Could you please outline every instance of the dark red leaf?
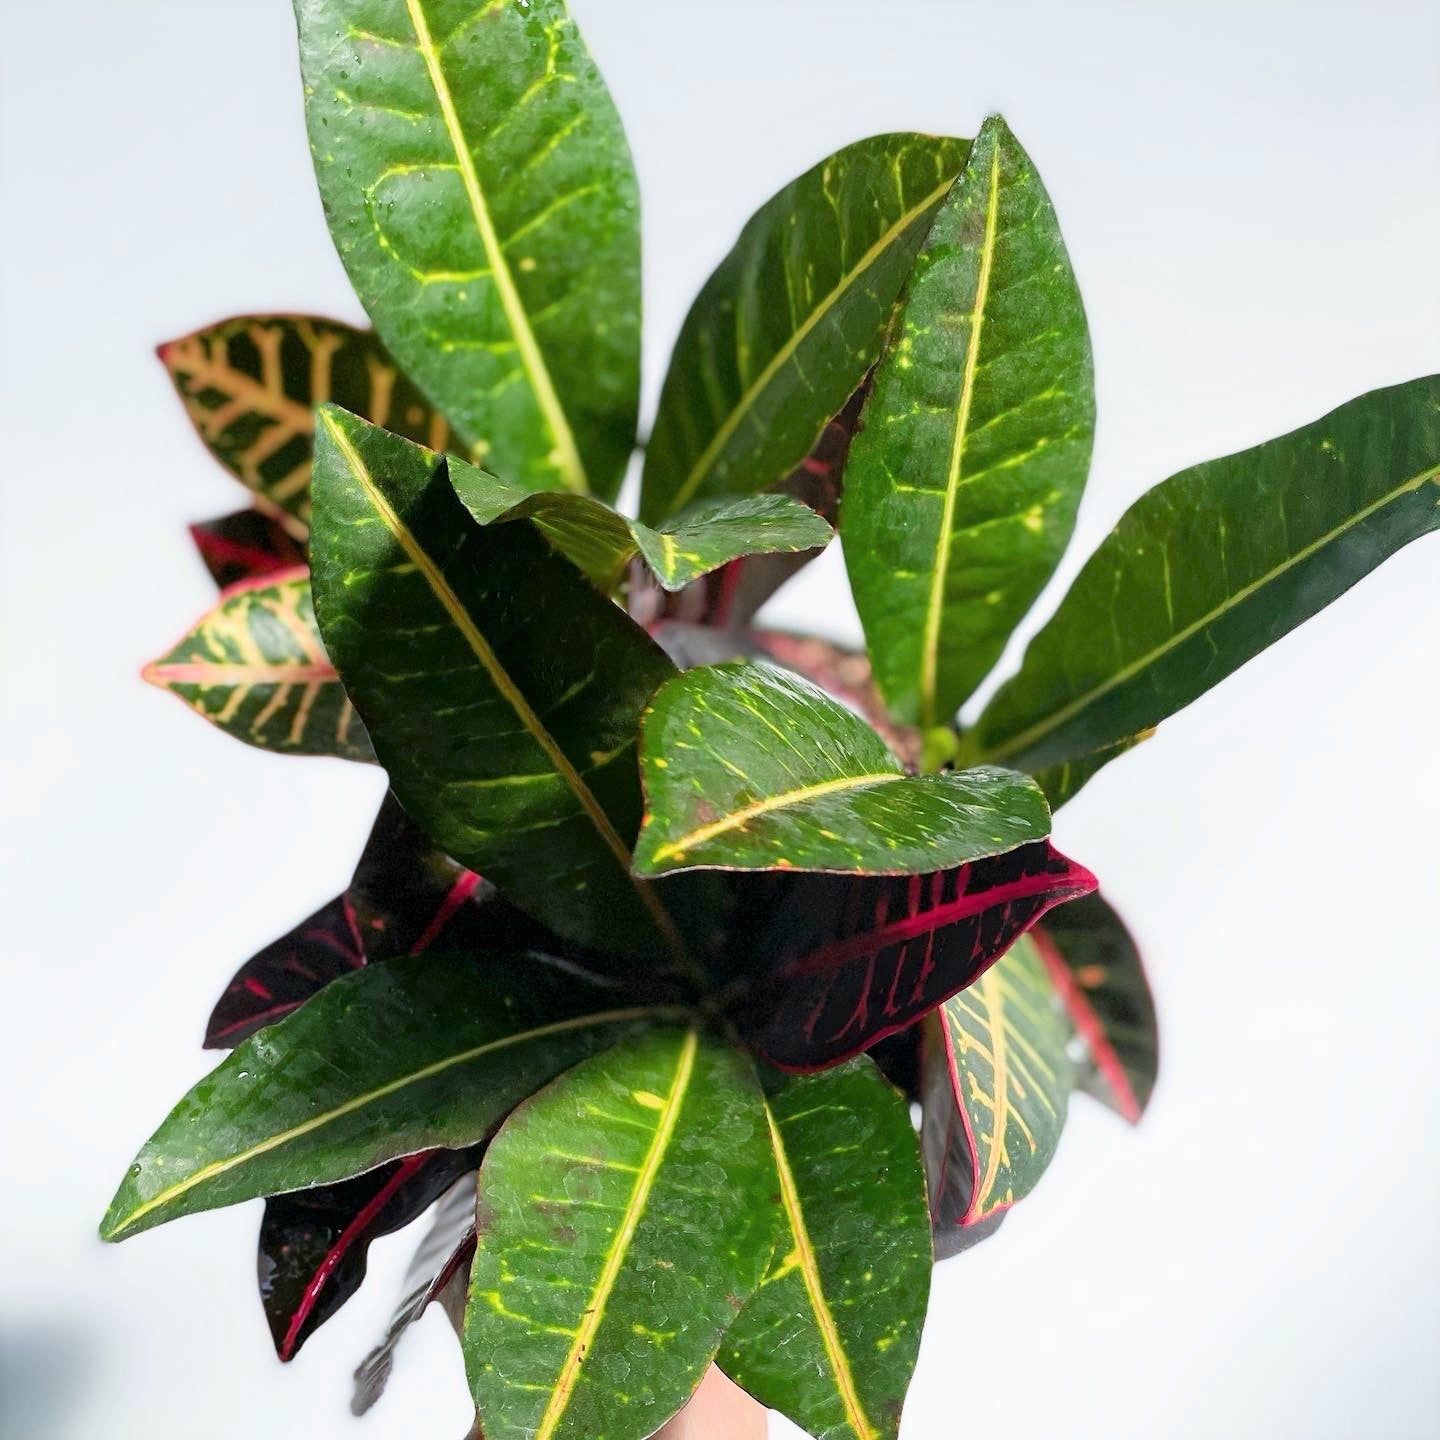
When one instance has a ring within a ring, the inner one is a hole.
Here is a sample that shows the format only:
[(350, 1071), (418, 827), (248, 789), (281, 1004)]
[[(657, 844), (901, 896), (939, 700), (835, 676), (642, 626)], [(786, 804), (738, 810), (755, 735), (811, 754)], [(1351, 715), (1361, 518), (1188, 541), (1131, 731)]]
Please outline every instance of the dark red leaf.
[(488, 883), (438, 851), (408, 819), (392, 796), (387, 795), (348, 889), (283, 938), (265, 947), (240, 968), (212, 1013), (205, 1038), (206, 1048), (226, 1048), (289, 1013), (336, 977), (365, 964), (433, 948), (440, 943), (457, 951), (513, 951), (554, 947), (541, 927), (503, 900)]
[(189, 526), (190, 534), (209, 573), (222, 589), (243, 580), (255, 578), (304, 564), (306, 559), (303, 547), (277, 521), (255, 509), (247, 509)]
[(837, 1064), (905, 1026), (975, 980), (1050, 908), (1096, 889), (1094, 876), (1043, 841), (947, 871), (898, 878), (794, 874), (746, 941), (768, 972), (745, 1007), (752, 1042), (766, 1057), (787, 1070), (810, 1070)]
[(432, 1150), (384, 1165), (347, 1181), (268, 1198), (259, 1238), (258, 1273), (261, 1297), (279, 1359), (289, 1361), (317, 1327), (336, 1312), (364, 1281), (369, 1243), (410, 1223), (461, 1175), (478, 1164), (480, 1149), (461, 1151)]

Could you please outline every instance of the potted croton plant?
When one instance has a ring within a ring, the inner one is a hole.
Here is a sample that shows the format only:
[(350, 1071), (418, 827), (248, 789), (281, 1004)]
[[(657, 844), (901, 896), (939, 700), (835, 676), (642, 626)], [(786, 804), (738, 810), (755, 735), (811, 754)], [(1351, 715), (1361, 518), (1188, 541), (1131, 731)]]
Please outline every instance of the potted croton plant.
[[(637, 183), (614, 105), (560, 0), (297, 0), (311, 149), (330, 227), (374, 332), (298, 315), (243, 316), (159, 348), (202, 439), (251, 492), (251, 508), (193, 528), (221, 598), (147, 676), (241, 741), (283, 753), (379, 762), (391, 787), (347, 891), (240, 967), (212, 1014), (206, 1044), (231, 1051), (165, 1118), (124, 1177), (101, 1228), (114, 1241), (191, 1212), (263, 1197), (259, 1287), (282, 1360), (358, 1288), (369, 1242), (432, 1211), (393, 1325), (358, 1371), (356, 1410), (377, 1396), (405, 1328), (438, 1299), (455, 1319), (481, 1435), (639, 1440), (672, 1421), (713, 1367), (817, 1438), (894, 1437), (918, 1349), (932, 1264), (988, 1233), (1044, 1172), (1077, 1089), (1137, 1121), (1156, 1077), (1155, 1013), (1134, 944), (1088, 870), (1050, 844), (1051, 815), (1102, 767), (1440, 518), (1440, 378), (1375, 389), (1290, 434), (1165, 479), (1126, 512), (971, 726), (956, 721), (1062, 557), (1086, 480), (1095, 413), (1087, 319), (1054, 212), (1031, 158), (998, 116), (965, 139), (890, 133), (852, 143), (802, 174), (754, 213), (684, 321), (645, 448), (636, 519), (614, 505), (637, 444), (640, 270)], [(866, 653), (756, 626), (756, 610), (839, 526)]]

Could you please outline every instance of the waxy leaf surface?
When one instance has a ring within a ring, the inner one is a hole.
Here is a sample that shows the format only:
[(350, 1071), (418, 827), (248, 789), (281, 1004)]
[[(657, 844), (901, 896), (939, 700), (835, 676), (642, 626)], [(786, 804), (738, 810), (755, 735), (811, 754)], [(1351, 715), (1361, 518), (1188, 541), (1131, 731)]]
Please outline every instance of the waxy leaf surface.
[(1049, 811), (1033, 782), (1015, 772), (988, 769), (910, 776), (882, 738), (854, 713), (808, 681), (773, 666), (737, 662), (685, 671), (661, 688), (645, 715), (641, 757), (648, 812), (636, 846), (635, 869), (643, 875), (695, 867), (820, 870), (859, 874), (903, 874), (949, 868), (1041, 839), (1049, 832)]
[(1032, 163), (1001, 119), (993, 117), (982, 126), (960, 178), (942, 203), (916, 260), (847, 464), (842, 517), (851, 579), (878, 684), (899, 720), (928, 728), (947, 722), (997, 660), (1011, 631), (1045, 584), (1070, 537), (1089, 463), (1095, 415), (1091, 353), (1084, 311), (1053, 209)]
[(1134, 1124), (1141, 1118), (1153, 1091), (1157, 1075), (1159, 1048), (1155, 1005), (1135, 941), (1114, 909), (1097, 892), (1056, 910), (1033, 933), (1033, 940), (1085, 1052), (1078, 1066), (1077, 1085)]
[(476, 1176), (464, 1175), (436, 1205), (430, 1227), (410, 1263), (403, 1284), (403, 1295), (379, 1344), (369, 1352), (357, 1368), (350, 1410), (357, 1416), (367, 1412), (383, 1392), (393, 1368), (395, 1351), (411, 1325), (420, 1318), (431, 1303), (446, 1297), (448, 1289), (460, 1281), (462, 1303), (464, 1286), (476, 1246)]
[(398, 369), (372, 332), (313, 316), (257, 315), (232, 318), (159, 346), (158, 352), (196, 429), (213, 454), (255, 494), (258, 502), (283, 519), (291, 534), (303, 538), (309, 517), (315, 405), (330, 401), (405, 436), (443, 450), (451, 443), (447, 423)]
[(722, 1369), (763, 1403), (785, 1415), (818, 1440), (894, 1440), (919, 1345), (930, 1282), (932, 1253), (924, 1174), (907, 1103), (865, 1056), (844, 1066), (778, 1083), (767, 1097), (769, 1128), (784, 1219), (772, 1262), (757, 1291), (726, 1334), (718, 1359)]
[(734, 247), (705, 284), (683, 325), (665, 381), (644, 467), (641, 515), (651, 525), (699, 498), (766, 491), (779, 485), (809, 452), (828, 421), (839, 413), (876, 359), (889, 315), (936, 207), (964, 164), (967, 141), (913, 134), (891, 134), (864, 139), (832, 155), (777, 193), (748, 221)]
[[(743, 555), (676, 592), (632, 585), (629, 598), (631, 613), (648, 624), (681, 622), (734, 628), (749, 624), (763, 604), (785, 583), (822, 551), (819, 546), (804, 551)], [(833, 526), (837, 517), (841, 473), (858, 417), (863, 393), (857, 392), (841, 413), (825, 427), (811, 452), (796, 466), (780, 491), (803, 504)]]
[(235, 737), (257, 747), (291, 754), (330, 755), (361, 761), (374, 759), (368, 738), (326, 654), (315, 619), (309, 573), (301, 567), (233, 585), (170, 652), (144, 668), (144, 679), (176, 695), (204, 718)]
[(189, 525), (189, 532), (206, 568), (217, 584), (224, 589), (241, 582), (292, 570), (305, 564), (305, 553), (301, 544), (276, 520), (258, 509), (252, 508), (231, 513), (213, 520)]
[(1440, 375), (1370, 392), (1285, 436), (1182, 472), (1152, 489), (1132, 506), (1087, 562), (1054, 616), (1030, 644), (1018, 674), (1002, 685), (967, 738), (971, 754), (1032, 770), (1115, 747), (1183, 707), (1339, 595), (1404, 544), (1440, 526)]
[(630, 848), (641, 817), (635, 746), (642, 706), (674, 668), (651, 639), (528, 526), (479, 526), (457, 498), (440, 458), (339, 411), (324, 409), (317, 453), (312, 560), (320, 626), (403, 806), (445, 852), (493, 881), (506, 896), (560, 933), (601, 950), (652, 949), (672, 932), (670, 919), (649, 887), (629, 874)]
[(641, 556), (662, 588), (672, 592), (741, 556), (805, 551), (825, 546), (834, 535), (829, 525), (811, 509), (788, 496), (770, 495), (698, 503), (654, 528), (628, 518), (593, 497), (556, 492), (529, 494), (479, 468), (452, 459), (447, 466), (452, 485), (472, 517), (480, 524), (526, 519), (604, 591), (614, 590), (634, 557)]
[(466, 1170), (473, 1170), (478, 1160), (477, 1152), (429, 1150), (394, 1161), (346, 1181), (267, 1198), (259, 1239), (258, 1269), (261, 1298), (277, 1353), (282, 1362), (292, 1360), (308, 1337), (353, 1295), (365, 1278), (369, 1243), (409, 1224), (426, 1209)]
[(469, 0), (296, 0), (311, 147), (332, 235), (360, 299), (391, 352), (451, 420), (475, 456), (528, 490), (564, 488), (613, 495), (632, 447), (638, 393), (640, 244), (637, 188), (629, 151), (611, 99), (561, 0), (531, 0), (525, 4)]
[(580, 1065), (516, 1111), (497, 1134), (481, 1167), (478, 1239), (464, 1333), (467, 1370), (485, 1440), (638, 1440), (651, 1435), (690, 1397), (713, 1357), (726, 1328), (754, 1290), (771, 1257), (778, 1219), (763, 1100), (749, 1062), (740, 1052), (689, 1031), (663, 1031), (638, 1037)]
[(802, 1071), (834, 1065), (909, 1024), (961, 988), (974, 983), (1047, 910), (1095, 889), (1094, 876), (1053, 849), (1047, 840), (942, 872), (896, 878), (798, 874), (782, 877), (750, 926), (739, 926), (730, 944), (761, 967), (738, 1021), (760, 1052), (784, 1069)]
[(1073, 1031), (1037, 947), (1027, 935), (972, 985), (945, 1001), (933, 1021), (924, 1062), (923, 1139), (937, 1249), (942, 1256), (965, 1245), (967, 1237), (952, 1233), (982, 1224), (1031, 1192), (1053, 1157), (1064, 1123), (1075, 1074), (1067, 1050)]
[(366, 967), (332, 982), (293, 1014), (248, 1039), (184, 1097), (137, 1156), (101, 1225), (102, 1238), (115, 1241), (182, 1215), (354, 1176), (393, 1159), (431, 1147), (462, 1148), (479, 1143), (514, 1105), (562, 1069), (632, 1031), (649, 1011), (617, 1005), (615, 996), (572, 974), (534, 963), (427, 954)]

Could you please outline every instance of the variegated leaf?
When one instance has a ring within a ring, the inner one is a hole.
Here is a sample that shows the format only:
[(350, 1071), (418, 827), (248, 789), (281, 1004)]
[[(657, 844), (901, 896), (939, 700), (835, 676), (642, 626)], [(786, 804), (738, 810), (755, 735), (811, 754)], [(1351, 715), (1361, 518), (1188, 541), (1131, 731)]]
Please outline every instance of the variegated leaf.
[(403, 375), (372, 332), (323, 318), (293, 315), (251, 315), (226, 320), (158, 346), (158, 352), (199, 435), (219, 461), (256, 494), (257, 502), (284, 521), (291, 534), (303, 538), (308, 524), (315, 405), (329, 401), (439, 451), (450, 446), (450, 432), (443, 418)]
[(284, 753), (337, 756), (357, 760), (374, 759), (368, 738), (324, 650), (315, 618), (308, 572), (300, 567), (233, 585), (171, 651), (145, 668), (143, 678), (177, 696), (204, 718), (247, 744)]
[(479, 1179), (480, 1209), (464, 1336), (467, 1372), (485, 1440), (639, 1440), (652, 1435), (693, 1394), (734, 1316), (744, 1306), (770, 1260), (778, 1218), (761, 1092), (749, 1063), (735, 1048), (693, 1031), (665, 1030), (635, 1037), (577, 1066), (513, 1112), (490, 1145)]
[(964, 1246), (968, 1237), (953, 1232), (979, 1226), (1030, 1193), (1055, 1154), (1076, 1076), (1069, 1050), (1073, 1032), (1037, 946), (1023, 935), (1008, 953), (967, 988), (947, 1000), (930, 1021), (924, 1063), (923, 1139), (937, 1249), (942, 1255)]
[(189, 525), (189, 531), (204, 564), (222, 590), (242, 581), (256, 579), (305, 564), (305, 554), (302, 544), (277, 520), (258, 509), (252, 508), (235, 512), (213, 520)]
[(907, 1104), (865, 1056), (816, 1075), (780, 1079), (767, 1096), (767, 1117), (784, 1220), (774, 1258), (757, 1291), (727, 1332), (718, 1359), (723, 1369), (762, 1403), (785, 1414), (817, 1440), (894, 1440), (919, 1345), (929, 1288), (932, 1256), (924, 1174)]
[(292, 1360), (307, 1339), (353, 1295), (365, 1278), (370, 1243), (411, 1223), (463, 1173), (474, 1170), (480, 1151), (431, 1150), (393, 1161), (351, 1179), (267, 1198), (259, 1239), (258, 1274), (261, 1299), (280, 1361)]
[(1078, 1086), (1134, 1124), (1141, 1118), (1156, 1083), (1159, 1053), (1156, 1008), (1135, 941), (1114, 909), (1097, 892), (1055, 911), (1033, 933), (1033, 939), (1085, 1051), (1078, 1065)]
[(902, 877), (795, 874), (775, 876), (771, 885), (750, 890), (727, 943), (733, 966), (749, 968), (751, 995), (737, 1015), (737, 1022), (763, 1054), (786, 1070), (803, 1071), (835, 1064), (910, 1024), (964, 986), (971, 985), (1046, 911), (1095, 889), (1095, 878), (1045, 841), (946, 871)]

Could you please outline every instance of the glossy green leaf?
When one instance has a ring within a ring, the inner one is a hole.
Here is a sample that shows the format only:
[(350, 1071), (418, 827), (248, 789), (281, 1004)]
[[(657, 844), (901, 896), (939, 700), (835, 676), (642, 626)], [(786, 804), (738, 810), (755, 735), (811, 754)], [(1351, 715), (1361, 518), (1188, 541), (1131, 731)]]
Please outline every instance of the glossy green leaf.
[(1083, 307), (1053, 209), (1033, 164), (1001, 119), (985, 121), (961, 176), (939, 209), (912, 272), (846, 467), (842, 516), (847, 562), (878, 685), (899, 720), (927, 729), (947, 722), (997, 660), (1011, 631), (1046, 583), (1070, 538), (1090, 459), (1095, 413), (1091, 352)]
[(759, 492), (779, 485), (810, 451), (827, 422), (839, 413), (875, 360), (890, 312), (934, 211), (964, 163), (968, 142), (914, 134), (873, 136), (842, 149), (775, 194), (748, 222), (730, 253), (706, 282), (683, 325), (665, 381), (644, 467), (641, 516), (651, 524), (701, 498)]
[(630, 845), (641, 818), (635, 747), (641, 708), (674, 667), (644, 633), (527, 526), (476, 526), (455, 494), (439, 457), (329, 406), (322, 409), (315, 468), (315, 522), (312, 547), (316, 608), (325, 640), (403, 806), (446, 853), (492, 880), (507, 897), (568, 937), (609, 951), (652, 947), (657, 936), (672, 934), (669, 917), (649, 886), (629, 875)]
[(1096, 892), (1053, 910), (1031, 934), (1085, 1053), (1078, 1065), (1078, 1086), (1134, 1124), (1140, 1120), (1153, 1092), (1158, 1070), (1159, 1047), (1155, 1004), (1136, 944), (1117, 912)]
[(186, 1214), (350, 1177), (400, 1156), (436, 1146), (457, 1149), (480, 1142), (512, 1107), (564, 1068), (631, 1032), (656, 1012), (625, 1005), (612, 992), (530, 957), (514, 962), (427, 954), (365, 967), (332, 982), (293, 1014), (247, 1039), (184, 1097), (138, 1154), (101, 1225), (103, 1239), (118, 1240)]
[(755, 1294), (725, 1336), (718, 1360), (723, 1369), (762, 1403), (781, 1412), (818, 1440), (893, 1440), (919, 1346), (933, 1257), (924, 1174), (907, 1103), (865, 1056), (837, 1068), (780, 1081), (767, 1100), (771, 1141), (785, 1220), (772, 1264)]
[(560, 488), (614, 494), (633, 445), (639, 358), (639, 231), (637, 186), (625, 137), (611, 99), (561, 0), (296, 0), (310, 142), (331, 231), (356, 290), (388, 348), (452, 421), (478, 458), (530, 490)]
[(1440, 375), (1370, 392), (1285, 436), (1182, 472), (1140, 497), (1087, 562), (1054, 616), (1029, 645), (1019, 673), (1000, 688), (967, 738), (969, 753), (1031, 769), (1084, 757), (1136, 734), (1180, 709), (1338, 596), (1404, 544), (1440, 526)]
[(291, 534), (303, 538), (309, 518), (315, 406), (329, 401), (439, 451), (448, 448), (451, 436), (445, 420), (399, 370), (374, 333), (320, 317), (292, 315), (252, 315), (232, 318), (160, 345), (157, 351), (201, 439), (220, 462), (253, 491), (266, 512), (282, 516)]
[(1031, 1192), (1053, 1157), (1062, 1132), (1075, 1075), (1068, 1048), (1073, 1032), (1039, 951), (1029, 936), (1022, 936), (1008, 953), (974, 983), (939, 1006), (928, 1031), (923, 1066), (923, 1142), (937, 1249), (943, 1256), (965, 1242), (953, 1230), (979, 1226)]
[(454, 459), (447, 465), (452, 485), (473, 518), (481, 524), (528, 519), (554, 547), (572, 561), (599, 587), (608, 592), (618, 585), (632, 559), (641, 555), (663, 589), (676, 592), (700, 577), (742, 556), (796, 552), (823, 547), (834, 537), (830, 526), (813, 510), (786, 495), (767, 495), (698, 503), (654, 528), (626, 517), (596, 498), (553, 492), (529, 494), (472, 465)]
[(374, 759), (368, 738), (323, 647), (314, 614), (309, 575), (303, 566), (237, 584), (224, 591), (216, 605), (166, 654), (143, 670), (145, 680), (177, 696), (204, 718), (247, 744), (284, 753), (334, 755), (361, 761)]
[(753, 1291), (771, 1257), (778, 1220), (762, 1098), (748, 1061), (740, 1053), (689, 1030), (643, 1035), (585, 1062), (516, 1111), (493, 1140), (481, 1169), (479, 1217), (464, 1336), (467, 1370), (485, 1440), (638, 1440), (651, 1435), (688, 1399), (715, 1353), (724, 1331)]
[(641, 760), (648, 810), (635, 850), (635, 871), (645, 875), (698, 867), (817, 870), (864, 874), (905, 874), (943, 870), (1043, 838), (1049, 831), (1049, 811), (1030, 779), (1017, 773), (986, 768), (922, 776), (909, 775), (882, 738), (850, 710), (804, 679), (769, 665), (734, 662), (687, 671), (664, 685), (645, 714)]
[(1087, 755), (1037, 768), (1032, 777), (1045, 795), (1053, 812), (1074, 797), (1100, 769), (1104, 768), (1112, 760), (1155, 734), (1152, 728)]

